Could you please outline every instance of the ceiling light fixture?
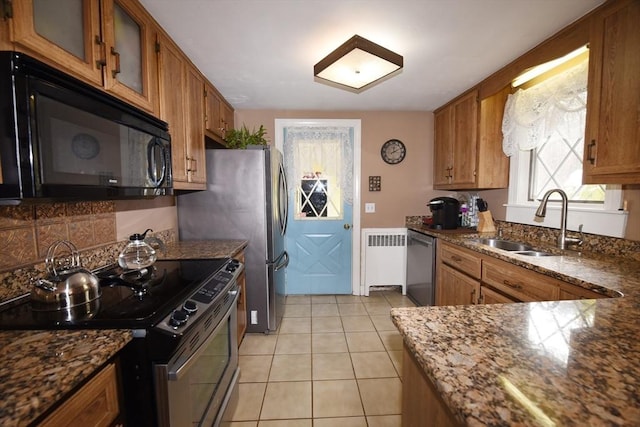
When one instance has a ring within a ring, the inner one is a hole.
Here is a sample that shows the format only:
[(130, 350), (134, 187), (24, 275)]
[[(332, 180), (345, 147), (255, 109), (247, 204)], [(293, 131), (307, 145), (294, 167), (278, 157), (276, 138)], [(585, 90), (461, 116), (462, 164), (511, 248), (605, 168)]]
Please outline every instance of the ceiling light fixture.
[(374, 83), (390, 77), (403, 68), (403, 60), (402, 56), (364, 38), (354, 34), (354, 36), (332, 52), (314, 66), (314, 75), (317, 81), (328, 83), (358, 93), (370, 87)]

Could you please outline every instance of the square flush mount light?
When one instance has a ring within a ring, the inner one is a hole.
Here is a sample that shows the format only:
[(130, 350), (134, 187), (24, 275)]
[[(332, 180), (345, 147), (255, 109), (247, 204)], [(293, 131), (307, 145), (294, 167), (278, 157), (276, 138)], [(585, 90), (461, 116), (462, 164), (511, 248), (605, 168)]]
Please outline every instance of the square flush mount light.
[(403, 68), (403, 57), (379, 45), (356, 35), (332, 52), (314, 66), (314, 74), (316, 81), (325, 82), (331, 85), (336, 84), (342, 88), (358, 93), (368, 88), (372, 83), (380, 81)]

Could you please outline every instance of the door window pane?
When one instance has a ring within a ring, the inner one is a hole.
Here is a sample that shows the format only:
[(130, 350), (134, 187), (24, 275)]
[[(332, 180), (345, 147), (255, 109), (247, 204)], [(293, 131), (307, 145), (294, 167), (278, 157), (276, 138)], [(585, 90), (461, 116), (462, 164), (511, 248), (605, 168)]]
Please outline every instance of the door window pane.
[(33, 0), (34, 26), (37, 33), (43, 37), (77, 57), (86, 61), (84, 37), (85, 35), (83, 5), (83, 0)]

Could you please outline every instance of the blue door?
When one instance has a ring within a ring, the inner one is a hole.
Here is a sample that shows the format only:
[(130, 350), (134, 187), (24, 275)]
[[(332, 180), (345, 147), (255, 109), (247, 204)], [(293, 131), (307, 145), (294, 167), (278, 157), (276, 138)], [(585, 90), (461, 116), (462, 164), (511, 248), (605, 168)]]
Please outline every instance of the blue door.
[(286, 294), (352, 294), (352, 232), (353, 196), (353, 150), (354, 130), (350, 127), (320, 126), (297, 126), (284, 128), (284, 146), (285, 166), (289, 188), (289, 209), (288, 228), (285, 238), (285, 247), (291, 259), (286, 272)]

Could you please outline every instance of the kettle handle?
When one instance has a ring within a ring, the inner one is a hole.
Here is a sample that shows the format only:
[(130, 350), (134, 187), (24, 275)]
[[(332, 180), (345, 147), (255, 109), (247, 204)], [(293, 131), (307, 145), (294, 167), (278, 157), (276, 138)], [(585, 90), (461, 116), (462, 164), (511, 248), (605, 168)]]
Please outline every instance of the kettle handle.
[(48, 272), (53, 276), (58, 276), (58, 272), (56, 268), (55, 259), (55, 253), (60, 246), (64, 245), (69, 249), (71, 256), (71, 268), (80, 268), (80, 259), (78, 251), (76, 246), (71, 242), (67, 240), (59, 240), (50, 245), (48, 249), (45, 261), (45, 265)]

